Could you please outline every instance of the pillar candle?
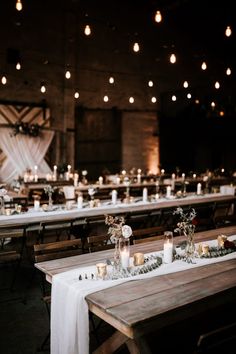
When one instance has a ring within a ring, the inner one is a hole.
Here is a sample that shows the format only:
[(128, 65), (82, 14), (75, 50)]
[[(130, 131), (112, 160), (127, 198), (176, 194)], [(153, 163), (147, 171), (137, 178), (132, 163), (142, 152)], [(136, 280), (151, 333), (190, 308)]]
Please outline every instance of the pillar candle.
[(170, 231), (165, 231), (164, 234), (164, 249), (163, 262), (166, 263), (172, 263), (173, 261), (173, 233)]
[(148, 191), (146, 187), (144, 188), (143, 189), (143, 202), (147, 202), (148, 200)]
[(103, 183), (103, 177), (101, 175), (98, 180), (99, 181), (99, 185), (102, 185)]
[(171, 196), (171, 186), (167, 186), (166, 189), (166, 198), (170, 198)]
[(40, 206), (40, 201), (36, 199), (34, 201), (34, 210), (37, 211), (39, 210)]
[(198, 183), (197, 186), (197, 195), (200, 195), (201, 193), (201, 183)]
[(111, 197), (112, 195), (112, 204), (116, 204), (117, 202), (117, 191), (116, 190), (112, 190)]
[(82, 196), (78, 196), (77, 201), (77, 207), (78, 209), (82, 209), (83, 207), (83, 197)]
[(137, 183), (140, 184), (141, 182), (141, 174), (138, 173), (137, 178)]
[(122, 268), (126, 268), (129, 267), (129, 259), (130, 253), (128, 248), (124, 248), (124, 249), (120, 251), (121, 263)]

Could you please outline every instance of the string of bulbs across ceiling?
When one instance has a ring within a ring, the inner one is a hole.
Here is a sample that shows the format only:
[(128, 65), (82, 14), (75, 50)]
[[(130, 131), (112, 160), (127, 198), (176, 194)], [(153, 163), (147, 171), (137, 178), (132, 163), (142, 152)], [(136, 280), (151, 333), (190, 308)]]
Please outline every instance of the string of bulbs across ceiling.
[[(84, 36), (92, 36), (93, 32), (90, 24), (86, 23), (84, 27)], [(159, 24), (162, 22), (163, 18), (161, 11), (157, 10), (154, 16), (154, 21)], [(134, 42), (132, 47), (134, 53), (138, 53), (141, 49), (140, 42)], [(177, 57), (175, 53), (171, 53), (168, 60), (171, 64), (175, 64), (177, 60)], [(17, 11), (23, 11), (23, 5), (21, 0), (17, 0), (15, 5)], [(224, 35), (227, 37), (231, 37), (232, 33), (231, 27), (227, 24)], [(40, 87), (41, 94), (45, 94), (47, 91), (47, 87), (45, 82), (41, 82)], [(65, 72), (65, 79), (70, 80), (72, 75), (71, 71), (67, 68)], [(203, 71), (207, 70), (207, 61), (203, 60), (201, 64), (201, 70)], [(6, 75), (3, 75), (1, 78), (2, 85), (6, 85), (8, 81)], [(183, 80), (183, 88), (188, 90), (190, 84), (187, 80)], [(115, 81), (114, 75), (108, 78), (109, 85), (114, 85)], [(215, 90), (219, 90), (221, 86), (219, 81), (217, 79), (214, 83)], [(225, 70), (225, 75), (229, 76), (232, 74), (232, 70), (229, 66)], [(22, 70), (22, 64), (19, 60), (16, 64), (16, 70)], [(79, 90), (75, 90), (74, 95), (74, 99), (79, 99), (80, 95)], [(147, 86), (153, 88), (154, 84), (153, 80), (148, 80)], [(131, 95), (128, 99), (131, 104), (135, 103), (135, 98)], [(109, 95), (104, 95), (103, 99), (104, 103), (109, 101)], [(157, 102), (157, 98), (152, 95), (151, 100), (152, 104)], [(174, 93), (171, 97), (171, 99), (174, 103), (177, 99), (177, 97)], [(189, 91), (186, 95), (187, 98), (190, 99), (193, 97)], [(211, 106), (215, 108), (215, 102), (211, 102)], [(198, 103), (198, 100), (195, 101)]]

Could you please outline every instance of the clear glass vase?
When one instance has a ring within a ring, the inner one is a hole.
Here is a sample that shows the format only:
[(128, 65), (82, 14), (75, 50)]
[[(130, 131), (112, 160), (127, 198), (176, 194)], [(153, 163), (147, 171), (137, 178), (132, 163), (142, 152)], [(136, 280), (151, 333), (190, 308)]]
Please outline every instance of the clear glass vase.
[(119, 243), (119, 239), (116, 238), (115, 241), (114, 257), (113, 266), (113, 276), (114, 278), (118, 278), (120, 274), (121, 267), (120, 250)]
[(186, 235), (186, 241), (185, 254), (187, 259), (191, 261), (195, 256), (195, 246), (194, 237), (194, 233), (190, 233)]
[(48, 205), (48, 210), (52, 210), (53, 208), (53, 203), (52, 194), (50, 193), (48, 194), (49, 198)]
[(119, 240), (119, 245), (120, 261), (121, 269), (126, 269), (129, 267), (130, 249), (130, 242), (129, 238), (120, 237)]

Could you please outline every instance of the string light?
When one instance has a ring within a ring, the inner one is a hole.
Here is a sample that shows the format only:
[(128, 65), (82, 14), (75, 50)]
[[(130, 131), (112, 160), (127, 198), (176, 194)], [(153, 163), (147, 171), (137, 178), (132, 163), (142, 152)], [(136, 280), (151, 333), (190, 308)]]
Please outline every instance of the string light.
[(16, 5), (16, 9), (17, 11), (21, 11), (23, 7), (22, 4), (21, 0), (17, 0)]
[(172, 98), (171, 98), (173, 102), (177, 100), (177, 97), (174, 95), (172, 95)]
[(148, 83), (149, 88), (150, 87), (153, 87), (153, 81), (151, 79)]
[(214, 109), (216, 105), (214, 101), (212, 101), (211, 104), (212, 109)]
[(104, 103), (105, 102), (108, 102), (109, 100), (109, 98), (106, 94), (103, 98)]
[(89, 36), (91, 33), (91, 29), (89, 25), (86, 25), (84, 30), (84, 34), (87, 36)]
[(215, 88), (218, 89), (220, 88), (220, 84), (217, 80), (215, 83)]
[(176, 62), (176, 58), (175, 54), (171, 54), (170, 57), (170, 63), (174, 64)]
[(202, 62), (201, 67), (202, 70), (206, 70), (207, 68), (206, 62)]
[(160, 23), (162, 20), (162, 15), (160, 11), (158, 9), (155, 14), (155, 22)]
[(188, 93), (187, 96), (188, 99), (192, 99), (190, 98), (192, 97), (190, 93)]
[(109, 78), (109, 83), (112, 84), (114, 84), (114, 78), (112, 77)]
[(45, 93), (46, 91), (46, 87), (44, 83), (41, 83), (41, 85), (40, 89), (41, 93)]
[(152, 97), (151, 100), (152, 103), (156, 103), (157, 100), (156, 97)]
[(229, 68), (227, 68), (226, 73), (227, 76), (230, 76), (231, 74), (231, 69)]
[(20, 70), (21, 69), (21, 65), (19, 61), (16, 65), (16, 70)]
[(2, 75), (1, 81), (3, 85), (6, 85), (7, 81), (7, 79), (5, 75), (3, 77)]
[(134, 102), (134, 98), (132, 96), (129, 98), (129, 101), (132, 105)]
[(133, 51), (135, 52), (139, 52), (140, 48), (138, 43), (136, 41), (133, 46)]
[(232, 33), (231, 27), (229, 26), (228, 25), (225, 31), (225, 35), (228, 37), (230, 37)]
[(184, 88), (188, 88), (189, 84), (188, 85), (188, 81), (184, 81), (183, 86)]
[(65, 74), (66, 79), (70, 79), (71, 77), (71, 73), (68, 69)]
[(79, 98), (79, 92), (77, 90), (74, 94), (74, 98), (77, 99)]

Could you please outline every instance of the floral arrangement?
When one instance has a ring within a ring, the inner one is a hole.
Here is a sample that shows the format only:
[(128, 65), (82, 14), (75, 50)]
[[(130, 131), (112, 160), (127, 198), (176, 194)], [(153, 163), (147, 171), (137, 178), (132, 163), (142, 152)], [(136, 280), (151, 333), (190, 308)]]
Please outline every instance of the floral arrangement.
[(129, 225), (125, 225), (125, 221), (124, 217), (120, 216), (122, 217), (116, 216), (114, 217), (110, 215), (106, 215), (105, 220), (105, 224), (108, 225), (109, 225), (108, 234), (111, 235), (110, 238), (111, 242), (114, 243), (119, 240), (120, 237), (129, 238), (132, 234), (132, 229)]
[(52, 195), (54, 192), (56, 188), (51, 186), (52, 185), (48, 185), (44, 187), (44, 192), (48, 195)]
[(38, 124), (35, 124), (29, 125), (29, 123), (25, 122), (16, 122), (13, 126), (13, 136), (17, 136), (15, 135), (20, 134), (28, 135), (34, 137), (35, 137), (39, 136), (40, 130), (40, 128)]
[(180, 220), (177, 224), (177, 228), (173, 231), (178, 232), (181, 234), (184, 234), (185, 236), (192, 235), (194, 234), (195, 228), (195, 224), (194, 220), (196, 217), (196, 213), (195, 209), (191, 208), (190, 212), (184, 213), (183, 209), (180, 207), (178, 207), (173, 213), (173, 215), (178, 215), (180, 216)]

